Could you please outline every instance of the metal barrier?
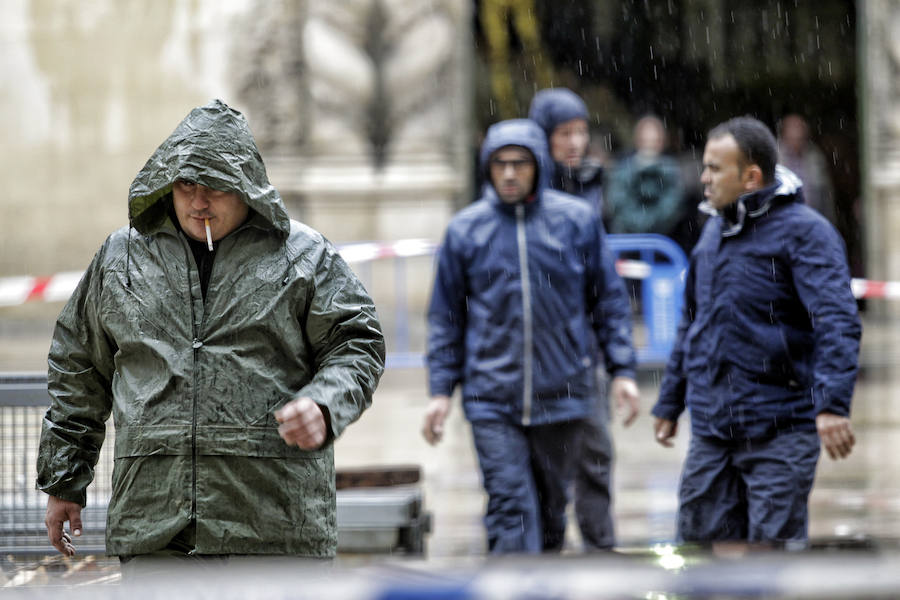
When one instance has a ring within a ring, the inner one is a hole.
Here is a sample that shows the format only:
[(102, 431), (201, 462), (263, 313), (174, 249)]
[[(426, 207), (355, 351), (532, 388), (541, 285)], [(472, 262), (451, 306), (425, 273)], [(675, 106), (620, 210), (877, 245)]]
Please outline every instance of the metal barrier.
[[(646, 334), (645, 344), (636, 344), (639, 364), (665, 363), (674, 342), (683, 304), (684, 274), (689, 262), (682, 249), (672, 239), (656, 234), (608, 234), (607, 239), (610, 247), (617, 260), (618, 272), (625, 278), (642, 280), (640, 310)], [(636, 268), (629, 272), (627, 261), (636, 261)]]
[[(42, 420), (49, 402), (46, 375), (0, 373), (0, 555), (55, 554), (47, 539), (44, 521), (47, 495), (35, 489), (37, 451)], [(402, 480), (389, 481), (391, 473), (379, 475), (386, 483), (378, 483), (379, 473), (363, 482), (359, 473), (344, 473), (348, 487), (337, 491), (338, 550), (344, 553), (387, 553), (402, 552), (419, 556), (425, 551), (425, 535), (430, 529), (430, 515), (424, 509), (423, 494), (416, 475), (413, 479), (407, 467), (401, 470)], [(75, 541), (80, 554), (104, 554), (106, 511), (110, 495), (115, 431), (110, 419), (93, 483), (88, 488), (87, 507), (82, 511), (83, 535)], [(338, 487), (342, 488), (342, 473), (338, 471)]]

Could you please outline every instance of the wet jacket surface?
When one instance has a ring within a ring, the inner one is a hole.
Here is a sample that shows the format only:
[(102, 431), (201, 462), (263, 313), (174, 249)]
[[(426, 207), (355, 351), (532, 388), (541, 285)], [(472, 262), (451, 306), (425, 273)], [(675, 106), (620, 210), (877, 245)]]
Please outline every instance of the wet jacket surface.
[(652, 412), (656, 416), (674, 420), (688, 407), (694, 435), (729, 440), (768, 438), (782, 431), (815, 431), (815, 416), (824, 411), (848, 417), (857, 373), (861, 323), (852, 293), (843, 244), (836, 230), (818, 213), (803, 203), (799, 180), (789, 171), (779, 168), (776, 184), (740, 198), (730, 211), (730, 221), (718, 214), (709, 219), (691, 256), (685, 291), (685, 310), (661, 386), (660, 397)]
[(576, 169), (569, 169), (565, 165), (555, 164), (555, 171), (554, 176), (551, 180), (551, 187), (581, 198), (587, 202), (602, 218), (604, 214), (604, 204), (603, 195), (604, 173), (602, 165), (591, 160), (585, 160), (581, 166)]
[[(289, 218), (279, 195), (266, 179), (264, 167), (243, 116), (217, 101), (192, 111), (138, 173), (128, 197), (133, 227), (114, 232), (99, 250), (57, 322), (49, 354), (49, 387), (52, 403), (44, 419), (38, 462), (38, 489), (84, 505), (110, 413), (116, 426), (115, 461), (106, 533), (108, 554), (129, 555), (157, 551), (195, 518), (197, 554), (284, 554), (332, 556), (337, 540), (333, 448), (330, 442), (369, 405), (384, 364), (384, 343), (372, 300), (344, 261), (319, 233)], [(180, 178), (239, 193), (252, 210), (246, 222), (217, 243), (206, 300), (202, 298), (197, 268), (186, 239), (167, 214), (173, 182)], [(324, 448), (308, 452), (285, 444), (278, 434), (274, 411), (298, 395), (308, 396), (323, 408), (331, 428)]]
[(437, 257), (437, 271), (429, 310), (428, 357), (430, 394), (449, 394), (461, 384), (464, 408), (470, 420), (510, 419), (525, 424), (544, 424), (587, 416), (592, 410), (596, 389), (595, 366), (603, 358), (611, 374), (634, 376), (635, 354), (631, 341), (630, 307), (623, 283), (616, 274), (600, 220), (584, 200), (546, 188), (547, 170), (539, 167), (550, 160), (543, 131), (530, 120), (513, 120), (491, 126), (481, 149), (481, 165), (486, 170), (490, 156), (505, 145), (526, 147), (537, 159), (539, 181), (532, 200), (514, 205), (502, 203), (491, 185), (485, 185), (483, 198), (459, 212), (451, 221)]

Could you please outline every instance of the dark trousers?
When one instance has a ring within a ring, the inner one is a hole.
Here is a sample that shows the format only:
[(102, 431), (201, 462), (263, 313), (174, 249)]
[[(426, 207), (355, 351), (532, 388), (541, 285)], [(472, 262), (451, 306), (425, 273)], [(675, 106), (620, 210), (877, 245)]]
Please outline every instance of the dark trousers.
[(575, 476), (574, 509), (585, 549), (589, 551), (611, 549), (615, 544), (615, 535), (611, 507), (613, 445), (609, 428), (609, 420), (610, 410), (604, 377), (600, 382), (600, 393), (596, 409), (590, 419), (585, 420)]
[(510, 421), (476, 421), (471, 423), (474, 441), (485, 490), (488, 495), (488, 505), (484, 520), (487, 533), (489, 551), (495, 554), (557, 552), (563, 547), (566, 525), (566, 507), (569, 489), (574, 478), (575, 462), (584, 422), (577, 420), (545, 425), (525, 426)]
[(732, 540), (771, 543), (793, 547), (805, 544), (808, 538), (808, 497), (813, 484), (820, 447), (817, 432), (789, 432), (767, 440), (734, 442), (722, 441), (694, 436), (691, 440), (680, 483), (677, 533), (679, 541), (707, 542)]

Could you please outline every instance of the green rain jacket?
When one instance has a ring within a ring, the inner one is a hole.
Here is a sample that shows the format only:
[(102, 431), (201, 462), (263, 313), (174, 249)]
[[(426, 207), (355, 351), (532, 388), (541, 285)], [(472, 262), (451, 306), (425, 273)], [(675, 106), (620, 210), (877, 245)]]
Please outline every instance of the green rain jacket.
[[(84, 506), (110, 413), (116, 428), (112, 496), (108, 510), (105, 548), (113, 556), (156, 552), (195, 518), (197, 554), (284, 554), (326, 557), (336, 554), (337, 538), (333, 440), (369, 406), (384, 365), (384, 342), (372, 299), (332, 245), (313, 229), (289, 219), (278, 193), (268, 182), (263, 163), (243, 115), (218, 101), (193, 110), (140, 170), (129, 192), (129, 213), (133, 228), (123, 228), (106, 239), (58, 320), (49, 352), (49, 389), (52, 402), (43, 423), (37, 470), (37, 488)], [(204, 303), (195, 262), (185, 237), (168, 216), (172, 184), (181, 177), (217, 189), (237, 191), (252, 209), (246, 222), (219, 242)], [(301, 394), (321, 405), (331, 428), (324, 448), (308, 452), (286, 444), (278, 435), (274, 411)]]

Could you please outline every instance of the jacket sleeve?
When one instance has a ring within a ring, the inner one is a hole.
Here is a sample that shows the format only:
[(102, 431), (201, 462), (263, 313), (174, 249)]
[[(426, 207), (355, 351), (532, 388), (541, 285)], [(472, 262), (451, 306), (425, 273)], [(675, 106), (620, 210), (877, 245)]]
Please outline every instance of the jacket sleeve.
[(427, 360), (430, 395), (451, 395), (455, 387), (462, 381), (465, 358), (465, 332), (467, 321), (465, 271), (457, 237), (453, 235), (452, 230), (448, 230), (445, 240), (437, 252), (434, 284), (428, 311), (428, 329)]
[(813, 397), (817, 413), (828, 412), (848, 417), (857, 375), (859, 347), (862, 328), (855, 300), (851, 291), (849, 270), (846, 263), (844, 246), (835, 229), (822, 219), (816, 219), (808, 229), (795, 230), (790, 258), (795, 289), (813, 324), (814, 347), (813, 362)]
[(620, 376), (635, 377), (636, 363), (636, 352), (633, 345), (631, 307), (624, 283), (616, 271), (614, 257), (607, 243), (604, 228), (598, 216), (593, 221), (590, 259), (586, 263), (590, 265), (586, 279), (587, 290), (586, 296), (590, 319), (598, 345), (604, 355), (607, 370), (613, 377)]
[(57, 320), (48, 355), (48, 389), (51, 403), (43, 420), (37, 460), (37, 489), (84, 506), (86, 502), (86, 489), (93, 479), (94, 471), (105, 436), (105, 424), (111, 413), (111, 383), (116, 346), (105, 334), (99, 307), (103, 286), (102, 262), (108, 245), (108, 241), (94, 258)]
[(660, 386), (658, 399), (650, 413), (657, 417), (675, 421), (685, 409), (686, 381), (686, 375), (684, 371), (684, 340), (696, 313), (696, 304), (694, 292), (694, 269), (692, 263), (685, 275), (684, 298), (681, 317), (672, 349), (670, 353)]
[(371, 405), (373, 394), (384, 369), (385, 359), (385, 342), (373, 301), (350, 267), (327, 241), (315, 267), (310, 301), (305, 316), (304, 327), (312, 347), (315, 364), (313, 379), (298, 392), (298, 396), (306, 396), (327, 409), (330, 420), (330, 437), (336, 438)]

